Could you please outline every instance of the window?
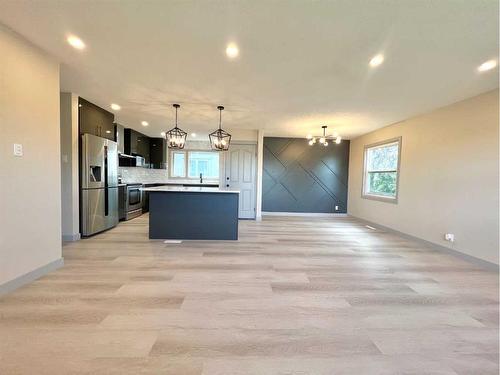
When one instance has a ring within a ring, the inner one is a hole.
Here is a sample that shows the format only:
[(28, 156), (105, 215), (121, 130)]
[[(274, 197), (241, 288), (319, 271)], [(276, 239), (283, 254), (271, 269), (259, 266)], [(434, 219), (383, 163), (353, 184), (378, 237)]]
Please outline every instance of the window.
[(170, 171), (171, 171), (171, 177), (186, 177), (185, 166), (185, 152), (172, 152), (172, 156), (171, 160), (172, 160)]
[(219, 176), (219, 152), (208, 152), (195, 151), (191, 152), (188, 152), (188, 178), (199, 178), (200, 172), (204, 178), (211, 179), (217, 179)]
[(203, 151), (172, 151), (170, 159), (170, 176), (174, 178), (180, 178), (199, 179), (201, 173), (204, 179), (219, 179), (219, 152)]
[(397, 203), (398, 187), (399, 167), (401, 138), (398, 138), (371, 145), (365, 146), (364, 159), (364, 165), (363, 188), (362, 196), (367, 198), (393, 202)]

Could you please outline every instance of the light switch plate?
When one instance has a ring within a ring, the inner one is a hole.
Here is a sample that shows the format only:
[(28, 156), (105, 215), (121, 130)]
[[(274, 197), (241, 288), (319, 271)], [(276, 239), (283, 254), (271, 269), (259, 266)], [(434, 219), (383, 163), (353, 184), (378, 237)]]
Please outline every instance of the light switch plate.
[(14, 156), (23, 156), (23, 148), (22, 144), (14, 144), (13, 147), (13, 152)]

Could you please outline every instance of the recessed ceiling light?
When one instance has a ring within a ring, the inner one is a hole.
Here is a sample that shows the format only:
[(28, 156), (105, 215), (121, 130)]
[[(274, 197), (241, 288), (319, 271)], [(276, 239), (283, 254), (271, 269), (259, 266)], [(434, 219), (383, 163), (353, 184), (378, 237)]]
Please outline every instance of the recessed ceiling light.
[(372, 58), (369, 63), (371, 67), (376, 67), (382, 64), (384, 60), (384, 56), (382, 54), (378, 54), (373, 57)]
[(231, 59), (235, 58), (239, 55), (239, 51), (238, 46), (234, 43), (230, 43), (227, 45), (226, 52), (227, 57), (231, 58)]
[(150, 124), (146, 121), (142, 121), (141, 124), (143, 126), (147, 126)]
[(482, 72), (490, 70), (496, 67), (497, 65), (497, 61), (495, 60), (490, 60), (481, 64), (477, 69), (480, 72)]
[(76, 49), (77, 49), (81, 50), (85, 48), (85, 43), (79, 38), (73, 35), (71, 35), (67, 37), (67, 41), (70, 45)]
[(113, 103), (112, 102), (111, 107), (113, 110), (120, 110), (121, 108), (121, 106), (117, 104)]
[(191, 133), (192, 138), (193, 137), (196, 137), (196, 133)]

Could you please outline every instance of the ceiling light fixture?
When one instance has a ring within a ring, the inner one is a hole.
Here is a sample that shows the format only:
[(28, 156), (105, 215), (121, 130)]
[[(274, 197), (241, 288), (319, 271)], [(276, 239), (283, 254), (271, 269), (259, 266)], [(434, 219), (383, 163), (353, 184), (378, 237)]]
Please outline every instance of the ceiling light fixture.
[(120, 110), (121, 108), (121, 106), (117, 104), (113, 103), (112, 102), (111, 107), (113, 110)]
[(227, 45), (226, 52), (227, 57), (231, 58), (232, 59), (236, 58), (239, 54), (239, 50), (236, 44), (234, 43), (230, 43)]
[(79, 50), (83, 50), (86, 47), (84, 42), (79, 38), (73, 35), (71, 35), (67, 37), (67, 42), (74, 48)]
[(319, 136), (315, 136), (309, 135), (305, 138), (308, 139), (308, 144), (311, 146), (317, 143), (317, 142), (321, 144), (326, 147), (330, 143), (327, 141), (333, 141), (337, 144), (341, 144), (341, 137), (337, 135), (327, 135), (326, 132), (327, 126), (323, 124), (322, 128), (323, 130), (323, 134)]
[(231, 138), (230, 134), (221, 128), (221, 118), (222, 110), (224, 110), (224, 106), (218, 106), (217, 108), (219, 111), (219, 128), (215, 131), (209, 134), (210, 143), (213, 150), (222, 151), (227, 151), (229, 148)]
[(165, 137), (167, 140), (167, 144), (169, 148), (178, 149), (183, 149), (185, 145), (187, 137), (187, 133), (178, 127), (177, 121), (178, 117), (178, 108), (180, 108), (180, 104), (172, 104), (175, 109), (175, 127), (165, 133)]
[(196, 137), (196, 133), (191, 133), (192, 138), (193, 137)]
[(381, 54), (377, 54), (370, 60), (369, 65), (372, 67), (376, 67), (382, 64), (384, 60), (384, 56)]
[(492, 69), (496, 67), (497, 65), (497, 61), (495, 60), (488, 60), (480, 65), (477, 69), (480, 72), (484, 72)]
[(159, 134), (163, 137), (167, 136), (166, 135), (166, 132), (162, 132)]
[(142, 121), (141, 124), (143, 126), (147, 126), (150, 124), (146, 121)]

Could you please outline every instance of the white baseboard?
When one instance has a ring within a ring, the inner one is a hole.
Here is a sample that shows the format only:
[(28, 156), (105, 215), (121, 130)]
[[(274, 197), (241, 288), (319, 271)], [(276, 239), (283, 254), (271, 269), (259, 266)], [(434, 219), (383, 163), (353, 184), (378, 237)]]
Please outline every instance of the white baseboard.
[(63, 235), (62, 236), (62, 241), (65, 242), (73, 242), (78, 241), (82, 238), (81, 237), (80, 233), (75, 233), (77, 234)]
[(311, 213), (291, 212), (262, 212), (262, 216), (292, 216), (313, 217), (347, 217), (348, 215), (344, 213)]
[(63, 266), (64, 264), (64, 258), (60, 258), (56, 260), (18, 277), (5, 283), (0, 285), (0, 296), (11, 292), (20, 287), (32, 282), (37, 279)]
[(374, 222), (357, 217), (352, 215), (347, 215), (364, 223), (374, 227), (376, 229), (380, 229), (385, 231), (394, 233), (404, 238), (410, 239), (423, 244), (437, 251), (449, 254), (457, 257), (491, 271), (499, 272), (500, 265), (464, 253), (435, 243), (391, 228)]

